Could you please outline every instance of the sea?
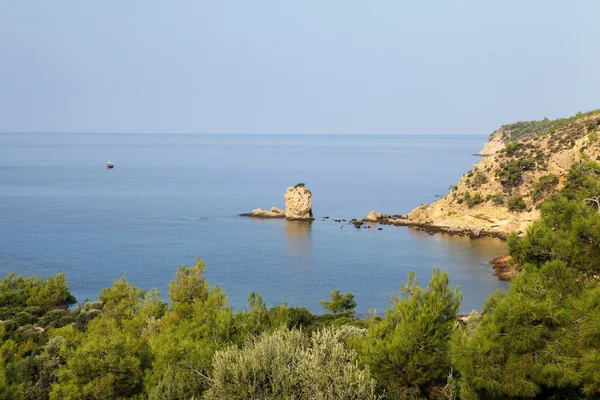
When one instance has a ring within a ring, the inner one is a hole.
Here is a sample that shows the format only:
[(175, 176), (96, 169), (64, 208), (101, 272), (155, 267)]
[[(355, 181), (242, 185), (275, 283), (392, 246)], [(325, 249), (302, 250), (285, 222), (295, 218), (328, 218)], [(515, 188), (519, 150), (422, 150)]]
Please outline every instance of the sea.
[[(442, 196), (480, 159), (472, 154), (482, 149), (486, 135), (324, 135), (198, 134), (1, 133), (0, 138), (0, 277), (14, 270), (17, 274), (47, 276), (65, 272), (72, 293), (79, 302), (97, 299), (99, 291), (124, 275), (130, 283), (146, 290), (156, 287), (166, 301), (169, 281), (173, 280), (179, 265), (194, 265), (199, 256), (207, 265), (206, 276), (212, 284), (224, 288), (233, 309), (245, 309), (247, 296), (255, 290), (269, 306), (285, 303), (319, 313), (326, 311), (319, 304), (333, 289), (354, 293), (359, 317), (374, 311), (382, 315), (392, 296), (397, 296), (411, 269), (425, 287), (435, 265), (447, 271), (452, 285), (458, 285), (463, 295), (461, 312), (480, 310), (487, 296), (508, 284), (495, 278), (488, 260), (506, 253), (506, 243), (494, 238), (473, 239), (439, 234), (433, 235), (405, 227), (361, 228), (334, 219), (364, 218), (370, 210), (393, 214), (406, 213), (423, 203), (430, 203)], [(256, 208), (285, 207), (284, 192), (299, 182), (312, 191), (314, 221), (310, 223), (275, 219), (254, 219), (238, 215)], [(114, 170), (105, 168), (108, 159), (115, 164)]]

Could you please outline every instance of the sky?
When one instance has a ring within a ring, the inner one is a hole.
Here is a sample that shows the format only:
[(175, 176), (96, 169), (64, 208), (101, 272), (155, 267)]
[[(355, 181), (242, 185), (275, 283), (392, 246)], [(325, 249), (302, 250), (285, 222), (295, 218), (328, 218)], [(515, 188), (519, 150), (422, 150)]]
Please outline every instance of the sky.
[(279, 134), (488, 134), (501, 125), (521, 120), (562, 117), (600, 107), (600, 0), (494, 0), (488, 1), (434, 0), (412, 1), (390, 0), (271, 0), (180, 0), (176, 1), (134, 0), (0, 0), (0, 132), (270, 133)]

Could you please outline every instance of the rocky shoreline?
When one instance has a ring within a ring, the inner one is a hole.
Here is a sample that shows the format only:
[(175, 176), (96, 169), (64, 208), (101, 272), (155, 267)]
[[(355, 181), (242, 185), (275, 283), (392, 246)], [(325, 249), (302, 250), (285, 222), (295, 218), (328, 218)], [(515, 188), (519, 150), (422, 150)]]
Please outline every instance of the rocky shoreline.
[(512, 266), (510, 262), (511, 260), (511, 256), (501, 256), (503, 257), (498, 257), (491, 260), (490, 262), (493, 266), (494, 272), (495, 270), (494, 276), (498, 277), (498, 279), (505, 281), (510, 281), (518, 273)]
[[(501, 231), (489, 230), (479, 227), (443, 226), (411, 220), (407, 214), (394, 214), (394, 215), (371, 212), (364, 218), (360, 219), (356, 218), (348, 219), (330, 219), (335, 222), (343, 222), (352, 225), (356, 228), (362, 228), (369, 229), (374, 226), (379, 225), (405, 226), (412, 229), (425, 232), (431, 234), (447, 234), (451, 236), (466, 236), (473, 238), (491, 237), (506, 240), (508, 234)], [(330, 216), (323, 216), (322, 221), (329, 220)], [(377, 230), (383, 230), (380, 226)]]
[(467, 236), (471, 238), (491, 237), (506, 240), (508, 234), (498, 231), (487, 230), (484, 228), (479, 227), (475, 228), (471, 227), (449, 226), (436, 225), (431, 223), (425, 223), (414, 221), (408, 219), (400, 220), (384, 220), (377, 222), (384, 225), (406, 226), (411, 227), (416, 230), (423, 231), (432, 234), (440, 233), (441, 234), (447, 234), (453, 236)]
[(433, 235), (437, 233), (460, 236), (467, 236), (472, 238), (491, 237), (497, 238), (503, 240), (507, 238), (508, 234), (502, 231), (490, 230), (480, 227), (468, 227), (454, 226), (436, 225), (432, 223), (423, 222), (410, 219), (408, 215), (404, 214), (394, 214), (394, 215), (371, 212), (364, 219), (352, 219), (352, 222), (358, 227), (364, 223), (374, 223), (382, 225), (407, 226), (416, 230), (423, 231)]
[[(343, 219), (332, 219), (336, 222), (347, 222), (357, 228), (371, 229), (372, 224), (400, 226), (405, 226), (432, 234), (437, 233), (460, 236), (467, 236), (471, 238), (492, 237), (505, 240), (508, 235), (505, 231), (478, 226), (440, 225), (419, 217), (419, 211), (428, 205), (423, 205), (418, 207), (409, 214), (385, 214), (380, 212), (370, 211), (363, 219), (353, 218), (349, 220)], [(284, 218), (297, 221), (314, 221), (312, 210), (312, 192), (305, 187), (304, 183), (300, 183), (288, 188), (284, 196), (286, 202), (285, 210), (274, 207), (268, 210), (260, 208), (255, 209), (250, 212), (240, 214), (240, 216), (259, 218)], [(380, 225), (377, 230), (383, 230)], [(330, 217), (323, 217), (324, 221)]]

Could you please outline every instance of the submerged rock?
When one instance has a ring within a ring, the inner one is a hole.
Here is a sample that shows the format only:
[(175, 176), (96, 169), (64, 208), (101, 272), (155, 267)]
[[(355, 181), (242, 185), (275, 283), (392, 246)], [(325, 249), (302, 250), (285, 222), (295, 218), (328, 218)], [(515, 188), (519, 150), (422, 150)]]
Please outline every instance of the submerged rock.
[(285, 217), (289, 220), (303, 220), (307, 221), (314, 220), (312, 210), (312, 193), (303, 184), (299, 184), (288, 188), (284, 196), (286, 203)]

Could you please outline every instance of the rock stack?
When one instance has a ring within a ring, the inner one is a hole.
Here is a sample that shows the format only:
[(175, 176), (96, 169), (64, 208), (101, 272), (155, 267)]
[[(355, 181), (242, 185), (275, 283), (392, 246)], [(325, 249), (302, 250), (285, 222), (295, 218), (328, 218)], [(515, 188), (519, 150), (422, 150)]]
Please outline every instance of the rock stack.
[(267, 210), (260, 208), (255, 209), (248, 213), (240, 214), (241, 216), (245, 216), (259, 218), (286, 218), (289, 220), (310, 221), (314, 220), (312, 210), (312, 192), (306, 188), (302, 182), (292, 187), (289, 187), (284, 195), (286, 202), (285, 211), (274, 207), (269, 210)]
[(312, 210), (312, 193), (302, 184), (298, 184), (292, 187), (289, 187), (284, 195), (286, 202), (286, 206), (285, 215), (288, 220), (298, 220), (309, 221), (314, 220)]

